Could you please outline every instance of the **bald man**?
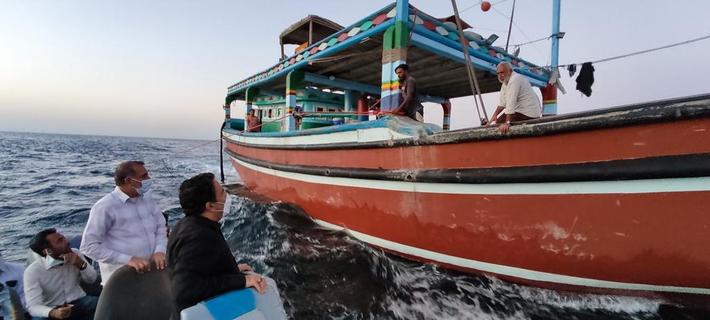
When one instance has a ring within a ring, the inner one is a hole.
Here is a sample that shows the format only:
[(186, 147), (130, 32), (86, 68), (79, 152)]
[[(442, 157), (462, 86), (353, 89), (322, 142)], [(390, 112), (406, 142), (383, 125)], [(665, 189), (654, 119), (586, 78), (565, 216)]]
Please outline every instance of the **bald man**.
[(514, 72), (511, 64), (507, 62), (501, 62), (497, 67), (497, 72), (498, 80), (502, 83), (500, 94), (500, 103), (489, 121), (489, 125), (497, 124), (501, 133), (505, 134), (509, 132), (511, 122), (522, 121), (541, 117), (541, 104), (530, 83), (525, 77)]

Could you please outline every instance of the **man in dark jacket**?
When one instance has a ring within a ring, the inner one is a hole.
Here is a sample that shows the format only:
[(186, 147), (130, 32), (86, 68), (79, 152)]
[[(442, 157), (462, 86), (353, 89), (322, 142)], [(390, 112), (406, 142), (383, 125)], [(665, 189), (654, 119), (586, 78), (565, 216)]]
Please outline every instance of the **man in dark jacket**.
[(219, 222), (223, 216), (225, 210), (229, 210), (230, 198), (211, 173), (202, 173), (183, 182), (180, 187), (179, 197), (185, 216), (171, 232), (168, 243), (168, 264), (175, 304), (179, 311), (192, 306), (199, 302), (227, 292), (253, 286), (260, 294), (266, 290), (266, 282), (261, 276), (245, 272), (253, 271), (247, 264), (237, 264), (221, 231)]

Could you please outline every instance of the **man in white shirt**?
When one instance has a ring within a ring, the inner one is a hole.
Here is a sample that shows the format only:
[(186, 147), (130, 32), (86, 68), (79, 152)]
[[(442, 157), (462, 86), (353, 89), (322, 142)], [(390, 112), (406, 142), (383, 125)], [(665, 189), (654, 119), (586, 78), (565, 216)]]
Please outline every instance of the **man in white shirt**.
[[(506, 134), (509, 130), (511, 122), (533, 119), (541, 117), (542, 108), (539, 100), (530, 83), (525, 77), (514, 72), (511, 64), (507, 62), (501, 62), (497, 67), (497, 76), (502, 85), (500, 93), (500, 103), (489, 121), (489, 125), (497, 124), (501, 133)], [(504, 114), (500, 113), (505, 110)]]
[(30, 315), (42, 319), (50, 318), (55, 319), (93, 319), (98, 298), (94, 296), (87, 296), (80, 285), (80, 280), (91, 284), (97, 279), (97, 273), (88, 263), (78, 250), (70, 248), (68, 240), (54, 229), (48, 229), (40, 232), (31, 239), (30, 248), (41, 257), (28, 266), (24, 274), (24, 289), (27, 305)]
[(143, 162), (137, 161), (127, 161), (118, 165), (115, 171), (114, 178), (116, 187), (113, 191), (102, 198), (92, 207), (83, 235), (80, 250), (87, 256), (98, 261), (102, 277), (102, 284), (106, 283), (113, 272), (124, 265), (129, 265), (140, 273), (150, 271), (152, 261), (158, 269), (165, 269), (165, 256), (167, 240), (165, 219), (156, 201), (146, 194), (150, 189), (152, 183)]

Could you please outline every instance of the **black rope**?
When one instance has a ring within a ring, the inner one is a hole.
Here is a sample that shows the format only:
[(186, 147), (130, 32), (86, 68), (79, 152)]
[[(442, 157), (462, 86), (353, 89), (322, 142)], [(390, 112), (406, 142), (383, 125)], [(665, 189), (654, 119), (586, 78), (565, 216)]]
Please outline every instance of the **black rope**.
[(227, 123), (226, 119), (222, 125), (220, 129), (220, 147), (219, 151), (220, 159), (220, 175), (222, 184), (226, 183), (225, 182), (224, 170), (223, 165), (223, 144), (222, 133)]

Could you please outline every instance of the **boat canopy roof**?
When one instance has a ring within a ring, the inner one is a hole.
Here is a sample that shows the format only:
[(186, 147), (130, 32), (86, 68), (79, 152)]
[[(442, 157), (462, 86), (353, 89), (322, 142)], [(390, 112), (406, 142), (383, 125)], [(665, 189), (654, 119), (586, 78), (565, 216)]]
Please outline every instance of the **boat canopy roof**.
[[(297, 43), (307, 39), (310, 21), (316, 22), (319, 40), (300, 51), (282, 59), (275, 65), (229, 87), (226, 102), (245, 99), (247, 88), (259, 88), (260, 94), (285, 95), (287, 73), (296, 70), (304, 71), (307, 85), (322, 89), (341, 90), (348, 89), (379, 96), (381, 91), (384, 32), (390, 27), (395, 25), (396, 4), (390, 5), (347, 27), (341, 27), (336, 31), (338, 25), (326, 19), (315, 16), (309, 16), (290, 27), (281, 35), (284, 42)], [(494, 92), (501, 89), (495, 73), (496, 65), (502, 61), (509, 61), (518, 73), (526, 77), (533, 86), (545, 87), (549, 78), (549, 71), (513, 55), (498, 47), (491, 46), (496, 36), (492, 36), (487, 39), (471, 31), (463, 31), (469, 46), (462, 48), (455, 25), (446, 19), (437, 19), (411, 6), (407, 27), (412, 30), (406, 52), (410, 74), (417, 79), (418, 92), (424, 101), (436, 102), (446, 99), (472, 95), (464, 60), (464, 51), (468, 52), (472, 60), (482, 93)]]
[[(344, 27), (328, 19), (315, 15), (308, 15), (308, 16), (292, 25), (283, 31), (280, 36), (280, 40), (281, 44), (292, 44), (299, 45), (303, 43), (311, 41), (315, 42), (325, 38), (330, 35), (337, 32)], [(312, 39), (309, 39), (309, 33), (312, 32)]]

